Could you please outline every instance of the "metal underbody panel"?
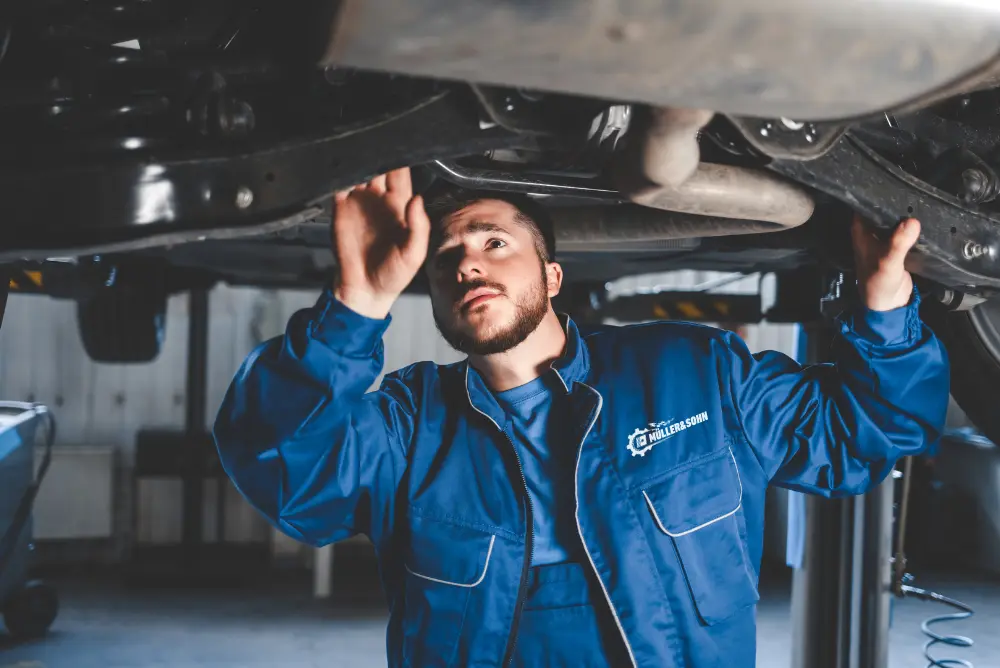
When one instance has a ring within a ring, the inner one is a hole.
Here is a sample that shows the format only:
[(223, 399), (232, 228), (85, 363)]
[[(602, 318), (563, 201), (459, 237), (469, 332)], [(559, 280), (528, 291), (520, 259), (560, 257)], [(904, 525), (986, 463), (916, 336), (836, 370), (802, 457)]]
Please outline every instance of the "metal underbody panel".
[(983, 0), (576, 0), (501, 1), (489, 0), (342, 0), (322, 64), (563, 92), (636, 102), (704, 108), (727, 114), (821, 120), (856, 117), (887, 109), (897, 109), (947, 89), (972, 88), (993, 77), (993, 66), (1000, 51), (1000, 3)]

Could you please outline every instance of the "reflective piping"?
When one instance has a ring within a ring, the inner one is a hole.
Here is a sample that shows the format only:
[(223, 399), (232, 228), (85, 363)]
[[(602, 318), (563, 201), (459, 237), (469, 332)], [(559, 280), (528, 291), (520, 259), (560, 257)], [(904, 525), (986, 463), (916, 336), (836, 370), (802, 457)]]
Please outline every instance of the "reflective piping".
[(742, 500), (743, 488), (738, 466), (731, 448), (728, 448), (735, 467), (740, 487), (739, 497), (739, 501), (737, 505), (733, 510), (688, 530), (677, 533), (672, 533), (665, 528), (658, 515), (650, 499), (645, 490), (642, 493), (653, 516), (660, 530), (667, 535), (676, 538), (688, 535), (733, 515), (742, 507)]
[(467, 396), (470, 405), (475, 411), (488, 419), (496, 428), (499, 432), (504, 433), (502, 428), (497, 424), (495, 420), (487, 414), (477, 408), (471, 398), (468, 386), (469, 364), (467, 363), (465, 375), (465, 383)]
[(415, 572), (404, 563), (404, 568), (410, 573), (415, 576), (431, 581), (452, 586), (470, 588), (475, 587), (481, 583), (485, 577), (487, 572), (496, 536), (494, 533), (491, 538), (484, 568), (479, 578), (473, 583), (469, 584), (452, 582), (435, 578)]
[[(570, 389), (563, 377), (555, 367), (554, 362), (550, 365), (550, 369), (556, 374), (563, 386), (566, 392), (569, 393)], [(564, 333), (568, 341), (569, 335), (569, 326), (570, 320), (568, 316), (566, 316), (564, 324)], [(582, 342), (579, 344), (582, 345)]]
[(553, 367), (549, 367), (555, 374), (560, 381), (564, 388), (567, 393), (570, 392), (569, 388), (559, 371)]
[(578, 481), (579, 467), (582, 456), (583, 442), (585, 442), (599, 415), (603, 404), (603, 397), (598, 391), (582, 382), (577, 381), (582, 386), (590, 390), (596, 394), (599, 401), (597, 410), (581, 441), (575, 469), (574, 482), (574, 491), (577, 510), (575, 517), (578, 532), (582, 545), (610, 609), (634, 667), (638, 665), (632, 649), (609, 594), (586, 545), (581, 524), (579, 518), (579, 490)]

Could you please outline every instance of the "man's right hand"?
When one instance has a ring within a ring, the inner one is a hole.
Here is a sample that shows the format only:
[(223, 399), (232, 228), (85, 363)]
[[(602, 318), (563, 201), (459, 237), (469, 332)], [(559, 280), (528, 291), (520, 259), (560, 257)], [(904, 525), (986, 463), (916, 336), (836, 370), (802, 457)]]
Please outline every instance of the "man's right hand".
[(385, 318), (394, 302), (412, 280), (423, 264), (428, 250), (430, 224), (421, 196), (413, 196), (409, 168), (402, 168), (377, 177), (368, 183), (335, 194), (332, 229), (334, 254), (339, 267), (340, 279), (334, 291), (335, 297), (349, 308), (362, 315), (376, 319)]

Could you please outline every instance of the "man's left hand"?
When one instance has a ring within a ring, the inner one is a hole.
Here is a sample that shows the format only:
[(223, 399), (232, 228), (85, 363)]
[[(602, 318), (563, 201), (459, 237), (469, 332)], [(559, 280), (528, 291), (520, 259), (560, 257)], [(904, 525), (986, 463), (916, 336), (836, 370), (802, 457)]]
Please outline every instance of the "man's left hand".
[(918, 220), (910, 218), (899, 224), (889, 239), (884, 241), (876, 236), (859, 217), (855, 216), (852, 228), (852, 236), (859, 293), (862, 301), (869, 309), (876, 311), (886, 311), (905, 306), (909, 303), (913, 288), (912, 278), (904, 265), (908, 253), (919, 237), (921, 226)]

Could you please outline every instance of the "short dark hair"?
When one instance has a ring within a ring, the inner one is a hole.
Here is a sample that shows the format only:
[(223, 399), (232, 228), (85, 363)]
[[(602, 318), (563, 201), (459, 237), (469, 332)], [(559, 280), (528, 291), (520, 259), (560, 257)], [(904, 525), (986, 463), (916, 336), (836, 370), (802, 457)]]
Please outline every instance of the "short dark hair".
[(554, 261), (556, 252), (554, 228), (551, 216), (546, 208), (525, 194), (507, 192), (465, 189), (452, 189), (432, 195), (426, 200), (425, 205), (433, 229), (438, 228), (443, 219), (478, 201), (487, 200), (499, 200), (511, 205), (518, 211), (514, 219), (528, 227), (534, 238), (539, 257), (546, 262)]

